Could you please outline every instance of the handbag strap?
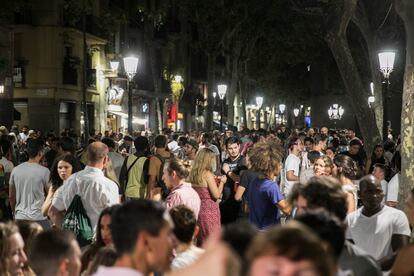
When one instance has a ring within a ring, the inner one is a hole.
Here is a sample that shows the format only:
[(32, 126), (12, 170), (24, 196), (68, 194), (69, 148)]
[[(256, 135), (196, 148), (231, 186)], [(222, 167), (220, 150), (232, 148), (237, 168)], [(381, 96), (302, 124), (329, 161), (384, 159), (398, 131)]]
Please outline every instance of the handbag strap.
[(141, 156), (138, 156), (129, 167), (127, 170), (126, 174), (125, 189), (127, 188), (129, 176), (129, 173), (132, 168)]

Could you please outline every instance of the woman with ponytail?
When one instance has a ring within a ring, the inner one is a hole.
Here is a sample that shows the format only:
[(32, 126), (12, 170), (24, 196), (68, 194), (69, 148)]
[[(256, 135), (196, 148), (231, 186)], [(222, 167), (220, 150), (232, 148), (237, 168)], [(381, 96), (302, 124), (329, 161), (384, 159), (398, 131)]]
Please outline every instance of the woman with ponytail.
[(186, 182), (186, 178), (189, 176), (190, 166), (189, 161), (185, 161), (174, 158), (166, 162), (163, 171), (163, 180), (170, 191), (169, 195), (166, 199), (166, 205), (168, 210), (180, 205), (184, 205), (191, 209), (194, 213), (197, 219), (200, 209), (201, 201), (199, 196), (197, 192), (193, 189), (191, 183)]

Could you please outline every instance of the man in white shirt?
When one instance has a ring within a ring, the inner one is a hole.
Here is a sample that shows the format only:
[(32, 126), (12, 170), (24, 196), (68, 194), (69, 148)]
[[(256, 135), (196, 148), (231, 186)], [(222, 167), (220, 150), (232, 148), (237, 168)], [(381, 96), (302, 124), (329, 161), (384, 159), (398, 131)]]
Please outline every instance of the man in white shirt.
[(43, 216), (41, 210), (43, 204), (48, 190), (48, 185), (50, 174), (49, 170), (39, 164), (44, 154), (44, 146), (42, 141), (35, 139), (29, 139), (27, 145), (28, 161), (21, 164), (14, 168), (11, 173), (9, 183), (9, 193), (10, 205), (14, 214), (15, 220), (25, 220), (34, 221), (40, 224), (44, 228), (49, 228), (50, 225), (46, 217)]
[(410, 232), (409, 223), (407, 217), (402, 211), (383, 205), (382, 200), (384, 196), (380, 182), (371, 175), (367, 175), (361, 179), (359, 195), (363, 204), (362, 207), (347, 216), (346, 221), (348, 227), (347, 231), (346, 238), (351, 241), (371, 255), (381, 266), (382, 270), (386, 271), (390, 269), (399, 250), (409, 244)]
[(399, 153), (399, 151), (394, 158), (395, 158), (395, 166), (398, 171), (391, 179), (388, 184), (387, 191), (387, 193), (386, 204), (391, 207), (397, 207), (399, 200), (399, 195), (398, 197), (399, 189), (399, 185), (401, 177), (401, 157)]
[(383, 193), (384, 193), (383, 201), (382, 202), (383, 204), (386, 203), (387, 193), (388, 182), (385, 180), (387, 167), (386, 169), (385, 165), (377, 163), (378, 164), (374, 164), (372, 175), (380, 181)]
[(294, 138), (290, 140), (288, 145), (290, 153), (285, 161), (284, 166), (284, 176), (285, 180), (284, 183), (283, 194), (288, 197), (293, 186), (297, 182), (299, 182), (299, 174), (301, 161), (300, 157), (303, 150), (303, 145), (302, 141), (298, 138)]
[(28, 126), (23, 126), (21, 132), (19, 134), (19, 140), (24, 143), (25, 141), (26, 143), (26, 141), (29, 136), (29, 130)]
[(114, 169), (115, 173), (119, 180), (122, 167), (125, 160), (125, 159), (120, 153), (116, 152), (116, 144), (114, 140), (110, 138), (103, 138), (101, 142), (108, 146), (109, 151), (108, 155), (110, 160), (111, 160), (113, 169)]
[(389, 182), (387, 188), (386, 205), (387, 205), (391, 207), (397, 207), (398, 203), (399, 181), (400, 182), (401, 177), (401, 173), (399, 172), (393, 176)]
[(119, 203), (119, 192), (118, 185), (108, 178), (104, 176), (103, 170), (107, 165), (109, 159), (108, 154), (109, 151), (107, 146), (101, 142), (94, 142), (89, 145), (87, 149), (88, 157), (88, 163), (84, 170), (78, 172), (70, 176), (63, 185), (58, 189), (53, 198), (51, 207), (49, 211), (49, 215), (54, 224), (59, 224), (64, 211), (68, 209), (75, 195), (81, 196), (82, 203), (89, 218), (93, 229), (96, 230), (98, 219), (101, 212), (105, 208)]
[(0, 140), (0, 165), (2, 165), (5, 174), (8, 175), (10, 174), (14, 167), (13, 163), (7, 159), (7, 157), (11, 158), (12, 156), (12, 144), (8, 140), (2, 139), (4, 140)]
[(204, 250), (194, 245), (194, 239), (197, 235), (199, 231), (199, 227), (197, 225), (197, 220), (196, 215), (191, 209), (184, 205), (179, 205), (172, 208), (169, 212), (173, 222), (174, 222), (174, 229), (173, 231), (177, 240), (176, 255), (171, 265), (171, 269), (175, 270), (186, 267), (190, 265), (196, 261), (204, 252)]

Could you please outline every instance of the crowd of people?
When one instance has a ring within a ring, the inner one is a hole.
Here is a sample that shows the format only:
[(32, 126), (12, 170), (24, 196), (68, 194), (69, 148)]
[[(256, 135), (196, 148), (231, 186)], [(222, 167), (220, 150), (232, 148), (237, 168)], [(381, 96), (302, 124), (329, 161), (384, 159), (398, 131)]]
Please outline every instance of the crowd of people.
[(372, 154), (366, 154), (363, 141), (356, 136), (353, 130), (330, 130), (326, 127), (297, 130), (280, 126), (277, 130), (205, 131), (176, 132), (166, 129), (159, 135), (139, 131), (132, 135), (108, 131), (91, 135), (87, 145), (80, 146), (78, 139), (70, 130), (58, 136), (15, 126), (9, 130), (2, 125), (0, 132), (0, 275), (249, 275), (412, 275), (414, 271), (414, 245), (410, 244), (411, 231), (410, 224), (414, 226), (414, 188), (407, 202), (400, 202), (398, 193), (400, 179), (401, 161), (399, 140), (392, 137), (382, 144), (375, 146)]

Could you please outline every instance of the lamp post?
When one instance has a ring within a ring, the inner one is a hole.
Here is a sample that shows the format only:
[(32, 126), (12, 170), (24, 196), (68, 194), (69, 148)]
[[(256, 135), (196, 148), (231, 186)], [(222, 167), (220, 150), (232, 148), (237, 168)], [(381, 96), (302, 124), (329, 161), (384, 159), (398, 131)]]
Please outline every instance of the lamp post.
[(298, 108), (294, 108), (293, 111), (294, 117), (297, 118), (299, 114), (299, 110), (300, 111)]
[(345, 111), (343, 107), (337, 104), (333, 104), (333, 105), (329, 107), (328, 112), (329, 119), (334, 121), (334, 125), (336, 126), (336, 121), (341, 119)]
[(131, 83), (136, 73), (139, 59), (137, 57), (129, 56), (124, 58), (123, 59), (124, 65), (124, 69), (126, 73), (128, 80), (127, 84), (128, 86), (128, 131), (131, 136), (133, 133), (133, 127), (132, 123), (133, 119), (132, 106), (132, 87)]
[[(227, 89), (227, 85), (223, 84), (219, 84), (221, 85), (218, 85), (218, 95), (221, 101), (221, 105), (220, 122), (220, 131), (223, 131), (223, 125), (224, 107), (224, 100), (226, 93)], [(214, 98), (214, 95), (213, 96)]]
[(371, 109), (372, 107), (372, 106), (375, 101), (374, 90), (374, 85), (372, 81), (370, 84), (370, 89), (371, 93), (369, 97), (368, 98), (368, 104)]
[(389, 97), (388, 93), (389, 89), (389, 78), (390, 74), (393, 70), (394, 63), (395, 57), (395, 52), (391, 51), (384, 51), (386, 52), (382, 52), (378, 53), (379, 60), (380, 66), (380, 70), (382, 73), (384, 78), (382, 91), (383, 103), (383, 140), (386, 141), (388, 136), (388, 103)]
[(174, 113), (175, 120), (174, 125), (174, 129), (176, 132), (179, 128), (179, 121), (178, 117), (179, 111), (179, 105), (182, 94), (184, 92), (184, 88), (183, 84), (184, 80), (182, 76), (180, 75), (175, 75), (173, 79), (171, 81), (172, 101), (172, 102), (175, 106), (175, 115)]
[(119, 66), (119, 61), (113, 60), (115, 61), (110, 61), (110, 66), (112, 71), (117, 71)]
[(281, 113), (281, 119), (283, 125), (284, 123), (284, 113), (286, 109), (286, 105), (284, 104), (280, 104), (279, 107), (279, 109)]
[(293, 109), (294, 121), (294, 127), (296, 127), (297, 123), (297, 119), (299, 115), (300, 111), (300, 110), (299, 108), (295, 108)]
[(263, 97), (259, 96), (257, 96), (256, 99), (257, 110), (256, 123), (256, 128), (259, 129), (260, 129), (260, 110), (262, 106), (263, 102)]

